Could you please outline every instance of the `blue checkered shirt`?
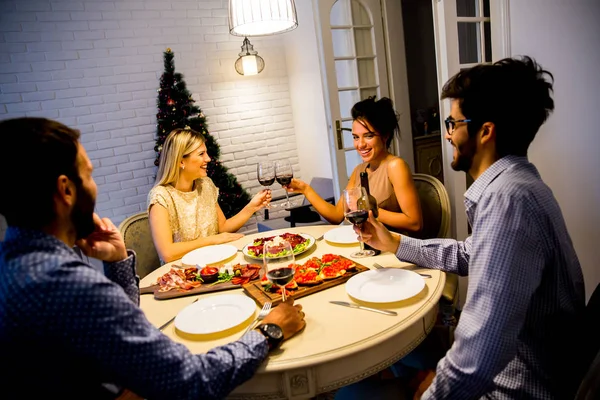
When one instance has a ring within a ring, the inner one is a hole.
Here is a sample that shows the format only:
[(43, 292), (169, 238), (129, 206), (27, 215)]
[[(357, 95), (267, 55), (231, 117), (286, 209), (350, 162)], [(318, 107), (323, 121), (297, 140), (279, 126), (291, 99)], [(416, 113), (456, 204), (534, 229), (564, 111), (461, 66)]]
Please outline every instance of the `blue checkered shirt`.
[(543, 183), (537, 170), (525, 157), (507, 156), (497, 161), (476, 180), (465, 194), (465, 203), (468, 220), (472, 227), (472, 235), (463, 242), (450, 239), (418, 240), (403, 236), (396, 254), (398, 258), (423, 266), (469, 276), (467, 296), (456, 331), (453, 346), (438, 364), (435, 379), (422, 399), (473, 399), (482, 398), (505, 399), (573, 399), (578, 373), (575, 368), (578, 358), (577, 343), (580, 318), (585, 303), (582, 271), (559, 207), (550, 189)]
[(150, 399), (222, 399), (238, 385), (250, 378), (267, 355), (268, 347), (265, 338), (258, 332), (251, 332), (238, 341), (214, 349), (203, 355), (192, 355), (184, 345), (175, 343), (150, 324), (139, 307), (138, 279), (135, 275), (135, 254), (118, 263), (105, 263), (103, 274), (84, 262), (63, 242), (42, 232), (9, 227), (4, 242), (0, 244), (0, 345), (4, 370), (2, 374), (2, 396), (7, 399), (27, 398), (95, 399), (115, 397), (105, 389), (113, 383)]

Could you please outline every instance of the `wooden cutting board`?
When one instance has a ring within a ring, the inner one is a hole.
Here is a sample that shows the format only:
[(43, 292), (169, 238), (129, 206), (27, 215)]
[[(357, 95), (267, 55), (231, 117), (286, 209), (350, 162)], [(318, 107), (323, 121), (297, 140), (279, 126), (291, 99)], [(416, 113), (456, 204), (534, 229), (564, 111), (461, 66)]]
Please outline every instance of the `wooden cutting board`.
[[(241, 286), (228, 282), (225, 282), (216, 284), (207, 283), (189, 290), (174, 289), (164, 292), (158, 292), (159, 286), (157, 284), (141, 288), (140, 289), (140, 294), (154, 294), (154, 298), (158, 300), (163, 300), (205, 293), (235, 289), (241, 288)], [(260, 277), (254, 281), (259, 282)]]
[[(353, 272), (348, 272), (342, 276), (331, 280), (327, 280), (320, 284), (313, 286), (300, 286), (295, 290), (288, 290), (288, 297), (290, 295), (296, 299), (336, 286), (345, 282), (353, 276), (359, 273), (369, 270), (368, 268), (352, 260), (350, 260), (356, 264), (356, 268)], [(282, 298), (281, 294), (265, 292), (259, 280), (256, 280), (242, 286), (247, 295), (251, 297), (262, 306), (267, 302), (272, 302), (273, 307), (274, 306), (282, 302)], [(348, 258), (340, 256), (343, 260)]]

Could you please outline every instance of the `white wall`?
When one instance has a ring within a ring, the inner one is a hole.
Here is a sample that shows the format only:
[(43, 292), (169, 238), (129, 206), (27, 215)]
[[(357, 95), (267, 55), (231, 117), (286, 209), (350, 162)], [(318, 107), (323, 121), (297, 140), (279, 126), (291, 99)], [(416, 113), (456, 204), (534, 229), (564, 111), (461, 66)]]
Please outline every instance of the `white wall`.
[(559, 202), (583, 269), (586, 282), (586, 293), (588, 298), (600, 279), (600, 253), (598, 249), (600, 238), (600, 139), (598, 118), (600, 99), (600, 3), (596, 0), (576, 0), (568, 2), (563, 0), (522, 0), (510, 2), (511, 48), (513, 55), (527, 54), (533, 57), (554, 75), (555, 111), (546, 124), (542, 127), (530, 149), (530, 159), (538, 168), (543, 178), (553, 191)]
[(265, 70), (254, 78), (237, 75), (233, 66), (243, 40), (228, 34), (227, 0), (165, 0), (161, 1), (107, 0), (1, 0), (0, 5), (0, 119), (24, 116), (42, 116), (58, 120), (81, 130), (83, 143), (95, 167), (94, 176), (99, 190), (97, 209), (102, 216), (110, 217), (117, 224), (125, 217), (145, 209), (147, 193), (152, 184), (155, 140), (156, 90), (163, 70), (162, 53), (169, 46), (176, 53), (176, 70), (184, 74), (187, 85), (208, 119), (209, 131), (217, 138), (222, 150), (222, 160), (243, 186), (253, 193), (259, 190), (255, 172), (255, 164), (259, 156), (290, 159), (299, 170), (283, 40), (280, 35), (251, 40), (266, 63)]
[(293, 120), (298, 152), (299, 163), (302, 167), (302, 178), (308, 182), (313, 176), (333, 178), (329, 143), (327, 122), (317, 42), (312, 4), (310, 0), (296, 1), (297, 13), (299, 24), (295, 30), (284, 35), (285, 52), (293, 113)]

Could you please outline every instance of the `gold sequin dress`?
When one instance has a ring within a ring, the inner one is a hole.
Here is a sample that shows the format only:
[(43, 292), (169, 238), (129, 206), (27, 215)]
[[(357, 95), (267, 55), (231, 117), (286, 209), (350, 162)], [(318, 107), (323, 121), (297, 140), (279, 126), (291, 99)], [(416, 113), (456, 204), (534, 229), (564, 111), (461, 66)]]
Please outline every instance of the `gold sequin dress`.
[(218, 223), (217, 202), (219, 190), (209, 177), (196, 180), (196, 189), (189, 192), (180, 191), (169, 185), (154, 186), (148, 196), (148, 211), (152, 205), (157, 204), (167, 209), (174, 242), (183, 242), (218, 234)]

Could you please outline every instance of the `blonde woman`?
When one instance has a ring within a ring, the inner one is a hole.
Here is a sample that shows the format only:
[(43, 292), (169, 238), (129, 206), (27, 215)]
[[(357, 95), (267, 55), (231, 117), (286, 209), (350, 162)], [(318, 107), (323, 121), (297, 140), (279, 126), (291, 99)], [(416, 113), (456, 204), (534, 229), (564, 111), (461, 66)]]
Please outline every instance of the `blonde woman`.
[(270, 202), (271, 194), (269, 190), (263, 190), (255, 195), (249, 203), (236, 215), (227, 220), (218, 203), (218, 189), (207, 175), (207, 165), (211, 160), (208, 155), (203, 134), (190, 129), (175, 129), (168, 136), (163, 146), (155, 184), (148, 196), (148, 209), (150, 226), (154, 243), (161, 260), (167, 262), (179, 259), (188, 252), (200, 247), (230, 242), (241, 238), (243, 234), (236, 233), (249, 219), (252, 215)]

